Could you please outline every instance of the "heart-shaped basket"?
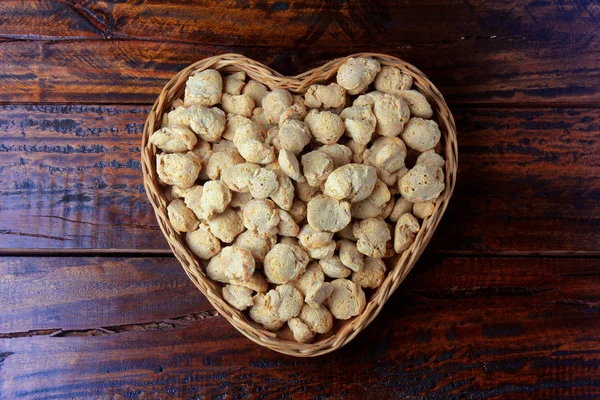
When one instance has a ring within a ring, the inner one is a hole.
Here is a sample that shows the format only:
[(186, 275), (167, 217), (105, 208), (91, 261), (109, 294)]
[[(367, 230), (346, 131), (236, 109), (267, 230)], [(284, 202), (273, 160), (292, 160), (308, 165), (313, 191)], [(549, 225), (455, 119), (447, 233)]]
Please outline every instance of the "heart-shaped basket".
[[(243, 334), (256, 343), (281, 353), (299, 357), (308, 357), (322, 355), (344, 346), (373, 321), (391, 295), (405, 278), (429, 242), (447, 206), (455, 185), (457, 170), (457, 149), (456, 126), (452, 115), (442, 95), (423, 73), (412, 65), (392, 56), (373, 53), (360, 53), (331, 61), (317, 68), (293, 77), (286, 77), (258, 62), (238, 54), (224, 54), (199, 61), (182, 70), (166, 84), (154, 104), (145, 124), (142, 139), (142, 164), (144, 183), (147, 194), (154, 208), (159, 225), (176, 257), (191, 280), (209, 300), (218, 312)], [(156, 147), (148, 142), (150, 135), (160, 127), (163, 114), (168, 112), (173, 101), (183, 95), (187, 79), (195, 72), (210, 68), (225, 72), (245, 71), (249, 77), (263, 83), (271, 89), (284, 88), (296, 93), (304, 93), (310, 85), (329, 81), (345, 61), (352, 57), (372, 57), (382, 64), (397, 67), (404, 73), (413, 77), (414, 85), (430, 102), (442, 134), (442, 154), (446, 160), (445, 171), (445, 189), (437, 201), (433, 215), (425, 219), (412, 245), (403, 253), (387, 260), (388, 274), (383, 284), (367, 298), (367, 305), (363, 313), (347, 321), (337, 321), (329, 335), (318, 337), (315, 343), (306, 344), (280, 337), (247, 318), (245, 314), (233, 308), (222, 297), (221, 286), (207, 277), (199, 261), (188, 248), (183, 237), (172, 226), (167, 214), (167, 200), (161, 188), (156, 170)]]

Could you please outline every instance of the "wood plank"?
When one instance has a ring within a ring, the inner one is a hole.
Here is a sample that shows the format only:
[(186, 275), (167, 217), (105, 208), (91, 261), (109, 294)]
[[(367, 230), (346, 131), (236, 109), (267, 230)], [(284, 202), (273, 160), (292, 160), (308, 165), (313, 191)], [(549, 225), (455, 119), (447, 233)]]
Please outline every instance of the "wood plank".
[(329, 2), (321, 0), (311, 0), (295, 3), (280, 1), (246, 3), (233, 1), (216, 3), (203, 0), (195, 0), (182, 3), (151, 0), (111, 2), (65, 2), (53, 0), (4, 0), (0, 6), (0, 15), (11, 17), (3, 19), (0, 37), (17, 39), (26, 38), (70, 39), (86, 37), (107, 38), (131, 38), (219, 45), (238, 45), (258, 44), (264, 46), (285, 47), (317, 45), (321, 47), (344, 47), (350, 42), (358, 46), (403, 45), (418, 45), (469, 38), (494, 38), (518, 40), (541, 40), (550, 41), (585, 34), (588, 39), (598, 31), (597, 20), (598, 4), (563, 1), (560, 5), (549, 2), (531, 0), (521, 1), (510, 0), (501, 4), (479, 1), (465, 2), (458, 0), (444, 1), (436, 0), (414, 3), (398, 0), (386, 2)]
[[(262, 62), (287, 75), (293, 75), (317, 66), (331, 59), (357, 52), (375, 50), (405, 59), (420, 68), (436, 85), (451, 104), (511, 104), (518, 103), (569, 104), (593, 106), (600, 104), (600, 70), (597, 61), (600, 57), (600, 41), (581, 32), (577, 37), (562, 38), (549, 42), (492, 38), (488, 39), (469, 38), (418, 45), (387, 45), (375, 48), (368, 44), (358, 45), (351, 40), (340, 40), (346, 47), (268, 47), (256, 45), (220, 45), (121, 39), (115, 40), (68, 40), (64, 41), (22, 40), (0, 41), (0, 68), (1, 102), (104, 103), (153, 103), (165, 83), (177, 72), (195, 61), (221, 53), (237, 52)], [(426, 38), (430, 31), (421, 32)], [(565, 42), (574, 43), (565, 48)]]
[[(600, 396), (600, 325), (598, 318), (600, 263), (597, 259), (467, 258), (428, 258), (420, 262), (377, 319), (348, 346), (332, 354), (313, 359), (295, 359), (266, 350), (245, 339), (220, 316), (182, 322), (169, 327), (149, 327), (94, 333), (76, 331), (50, 336), (43, 333), (0, 339), (0, 391), (8, 398), (156, 398), (247, 397), (278, 398), (283, 396), (306, 397), (388, 398), (425, 396), (429, 398), (514, 398), (518, 396), (541, 398), (581, 397), (592, 398)], [(128, 286), (124, 284), (109, 294), (116, 297)]]
[[(600, 109), (512, 109), (454, 109), (459, 133), (459, 169), (458, 184), (448, 210), (429, 248), (431, 252), (491, 254), (510, 252), (585, 252), (597, 254), (600, 250), (600, 146)], [(5, 175), (0, 185), (0, 249), (104, 249), (149, 251), (159, 249), (168, 250), (143, 189), (139, 159), (139, 139), (148, 108), (135, 106), (67, 106), (53, 105), (27, 106), (0, 106), (0, 130), (2, 134), (0, 169)]]
[(79, 258), (57, 257), (4, 257), (0, 262), (0, 334), (38, 330), (52, 331), (63, 330), (84, 330), (134, 324), (158, 323), (162, 321), (190, 317), (213, 309), (206, 299), (186, 276), (178, 261), (173, 258), (109, 258), (91, 257)]

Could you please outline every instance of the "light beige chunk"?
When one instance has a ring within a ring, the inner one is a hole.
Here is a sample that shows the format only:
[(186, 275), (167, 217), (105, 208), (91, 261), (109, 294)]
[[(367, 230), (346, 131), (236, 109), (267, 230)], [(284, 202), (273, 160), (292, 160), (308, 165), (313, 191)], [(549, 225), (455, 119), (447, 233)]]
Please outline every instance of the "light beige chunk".
[(179, 106), (169, 112), (166, 116), (166, 125), (163, 119), (163, 123), (161, 127), (171, 127), (182, 126), (189, 127), (190, 121), (188, 112), (187, 107)]
[(362, 163), (363, 161), (363, 154), (367, 147), (367, 144), (362, 144), (358, 142), (353, 139), (349, 139), (345, 144), (352, 152), (352, 157), (351, 161), (354, 163)]
[(187, 207), (186, 206), (183, 200), (176, 199), (169, 204), (167, 208), (168, 216), (171, 223), (176, 230), (180, 232), (190, 232), (195, 230), (199, 227), (199, 222), (194, 213), (194, 212)]
[(265, 294), (260, 293), (254, 296), (253, 299), (254, 305), (249, 309), (249, 314), (252, 320), (262, 325), (269, 330), (278, 330), (286, 323), (279, 318), (278, 311), (281, 301), (279, 294), (274, 289)]
[(290, 178), (281, 172), (278, 176), (278, 189), (269, 197), (282, 209), (288, 211), (291, 209), (293, 203), (294, 197), (294, 187)]
[(278, 156), (278, 161), (282, 171), (293, 180), (301, 182), (305, 180), (305, 178), (300, 168), (300, 165), (297, 158), (293, 153), (286, 149), (281, 149)]
[(307, 211), (307, 207), (306, 203), (301, 200), (297, 199), (295, 200), (294, 200), (291, 207), (289, 211), (289, 213), (293, 220), (298, 224), (300, 224), (306, 217)]
[(317, 308), (332, 294), (334, 287), (330, 283), (326, 282), (317, 283), (310, 287), (306, 295), (306, 303), (313, 307)]
[(253, 139), (260, 141), (265, 141), (264, 133), (258, 124), (253, 121), (249, 120), (249, 122), (243, 123), (238, 125), (235, 130), (233, 138), (234, 145), (238, 148), (242, 144), (247, 141)]
[(279, 213), (280, 221), (278, 225), (278, 234), (282, 236), (295, 237), (298, 235), (300, 228), (294, 220), (289, 213), (283, 210), (279, 209), (278, 211)]
[(347, 90), (348, 94), (355, 95), (364, 92), (367, 88), (374, 80), (381, 67), (378, 61), (370, 58), (349, 58), (345, 63), (340, 66), (337, 73), (337, 83)]
[(362, 288), (368, 288), (375, 289), (381, 286), (385, 278), (386, 268), (385, 263), (380, 259), (366, 257), (363, 268), (357, 272), (353, 272), (351, 280)]
[(265, 165), (271, 163), (275, 158), (275, 153), (272, 147), (259, 140), (255, 139), (249, 139), (238, 146), (238, 150), (244, 159), (248, 162), (256, 163)]
[(429, 201), (414, 203), (413, 207), (412, 212), (414, 216), (420, 219), (424, 219), (432, 215), (435, 209), (435, 200), (429, 200)]
[(265, 144), (272, 147), (277, 151), (281, 151), (282, 149), (279, 137), (279, 127), (275, 126), (268, 129), (266, 138), (265, 139)]
[(381, 214), (379, 216), (385, 220), (386, 219), (390, 216), (393, 210), (395, 205), (395, 201), (394, 198), (390, 198), (390, 199), (386, 204), (383, 209)]
[(333, 233), (324, 231), (320, 231), (316, 230), (308, 224), (305, 224), (301, 229), (298, 235), (300, 245), (306, 249), (314, 249), (321, 248), (328, 245), (332, 241), (333, 237)]
[(215, 153), (223, 151), (233, 150), (237, 151), (236, 147), (232, 140), (222, 139), (222, 140), (212, 145), (213, 152)]
[(183, 154), (176, 153), (172, 154), (157, 154), (156, 159), (156, 163), (157, 173), (161, 182), (165, 184), (178, 186), (184, 189), (191, 187), (198, 177), (201, 167), (201, 161), (194, 153), (190, 152)]
[(265, 95), (262, 101), (262, 107), (264, 111), (267, 121), (271, 124), (275, 124), (279, 122), (279, 118), (282, 113), (289, 107), (293, 104), (293, 100), (292, 96), (288, 90), (284, 89), (276, 89), (271, 92)]
[(402, 73), (398, 68), (391, 66), (383, 66), (375, 78), (374, 83), (376, 90), (381, 92), (395, 95), (399, 95), (401, 91), (409, 90), (413, 83), (413, 79), (410, 75)]
[(208, 176), (211, 180), (215, 180), (219, 179), (223, 171), (227, 168), (234, 165), (241, 164), (245, 161), (238, 152), (234, 149), (226, 149), (228, 150), (215, 152), (208, 161), (208, 164), (206, 168), (206, 172)]
[(431, 106), (423, 94), (415, 90), (404, 90), (399, 92), (399, 96), (403, 98), (406, 102), (410, 110), (411, 115), (417, 117), (428, 119), (432, 117), (433, 113)]
[(340, 113), (340, 117), (345, 125), (345, 130), (352, 139), (360, 145), (367, 145), (370, 141), (375, 130), (377, 122), (376, 118), (371, 106), (353, 106), (345, 109)]
[(315, 187), (319, 187), (327, 178), (334, 168), (333, 161), (325, 154), (319, 151), (312, 151), (301, 156), (301, 162), (305, 178), (309, 185)]
[(344, 107), (346, 99), (346, 92), (343, 87), (335, 83), (331, 83), (330, 85), (326, 85), (314, 84), (309, 86), (304, 96), (305, 98), (304, 104), (308, 107), (313, 108), (323, 108), (327, 109)]
[(346, 279), (337, 279), (331, 282), (333, 289), (331, 295), (327, 298), (326, 303), (333, 316), (337, 319), (346, 320), (363, 312), (366, 306), (366, 297), (361, 287), (355, 283)]
[(286, 236), (279, 238), (279, 242), (285, 244), (297, 246), (299, 245), (298, 241), (296, 238), (288, 237), (284, 237)]
[(245, 85), (242, 90), (242, 94), (249, 95), (254, 101), (257, 106), (262, 105), (263, 100), (265, 96), (266, 96), (268, 92), (268, 88), (263, 84), (257, 81), (250, 79)]
[[(171, 200), (177, 199), (184, 198), (187, 194), (194, 186), (191, 187), (186, 189), (183, 189), (177, 186), (170, 186), (165, 192), (165, 193), (170, 199)], [(197, 186), (199, 185), (194, 185)]]
[(445, 188), (444, 177), (443, 171), (439, 168), (421, 164), (417, 164), (405, 175), (399, 179), (398, 184), (399, 190), (403, 197), (412, 202), (422, 202), (436, 199)]
[(254, 304), (252, 298), (252, 290), (244, 287), (228, 284), (222, 288), (222, 295), (226, 302), (236, 309), (242, 311), (250, 307)]
[(320, 282), (324, 282), (324, 276), (323, 272), (321, 268), (317, 263), (313, 261), (308, 266), (303, 274), (297, 279), (293, 282), (294, 288), (295, 286), (304, 297), (310, 288), (315, 284)]
[(321, 195), (315, 197), (308, 202), (307, 207), (307, 219), (312, 228), (318, 231), (338, 232), (351, 222), (350, 202), (337, 200), (326, 196)]
[(235, 95), (239, 95), (245, 85), (246, 73), (243, 71), (239, 71), (226, 76), (223, 80), (223, 92), (228, 94)]
[(254, 174), (250, 180), (248, 185), (250, 192), (254, 198), (259, 199), (265, 199), (272, 195), (278, 188), (279, 185), (276, 173), (269, 169), (265, 168), (261, 168), (256, 170)]
[(311, 331), (308, 325), (303, 322), (298, 318), (292, 318), (287, 322), (295, 340), (301, 343), (309, 343), (313, 340), (315, 336), (315, 332)]
[(203, 187), (199, 185), (195, 185), (185, 190), (184, 200), (187, 207), (192, 210), (198, 219), (201, 220), (205, 219), (208, 217), (202, 209), (201, 202), (203, 191)]
[(372, 146), (366, 150), (363, 155), (364, 163), (375, 167), (379, 176), (385, 178), (405, 167), (405, 160), (407, 152), (406, 146), (402, 140), (396, 137), (381, 137), (374, 141)]
[(288, 119), (280, 125), (278, 132), (279, 143), (282, 148), (288, 150), (296, 155), (298, 155), (310, 141), (312, 137), (311, 131), (309, 127), (305, 122), (291, 119)]
[(427, 150), (418, 156), (416, 164), (422, 164), (440, 168), (444, 169), (445, 165), (445, 161), (443, 157), (435, 152), (433, 149)]
[(337, 144), (324, 145), (318, 148), (317, 150), (327, 155), (331, 159), (333, 163), (334, 169), (338, 168), (351, 162), (352, 152), (347, 146), (335, 143)]
[(338, 242), (339, 248), (339, 257), (342, 264), (353, 271), (359, 271), (363, 268), (364, 262), (364, 257), (362, 253), (358, 251), (356, 243), (345, 239)]
[(357, 239), (356, 247), (359, 252), (370, 257), (377, 258), (382, 258), (386, 251), (387, 242), (391, 240), (391, 233), (386, 223), (380, 218), (367, 218), (355, 224), (353, 232)]
[(369, 196), (373, 190), (376, 182), (376, 172), (375, 167), (352, 163), (338, 168), (331, 173), (327, 178), (324, 188), (324, 194), (332, 198), (339, 200), (347, 199), (351, 202), (355, 202), (363, 200)]
[(317, 308), (312, 307), (305, 303), (302, 308), (298, 317), (302, 321), (309, 327), (311, 331), (323, 334), (328, 332), (332, 329), (333, 325), (333, 317), (329, 310), (322, 305)]
[(253, 231), (247, 230), (238, 235), (235, 241), (235, 244), (249, 250), (255, 259), (256, 262), (263, 262), (266, 255), (276, 243), (276, 238), (273, 236), (266, 237)]
[(254, 101), (249, 95), (241, 94), (243, 95), (232, 95), (226, 93), (222, 95), (221, 104), (222, 107), (225, 112), (240, 115), (249, 118), (252, 116), (253, 110), (255, 106)]
[(238, 213), (230, 209), (226, 209), (224, 212), (214, 215), (208, 222), (212, 233), (223, 242), (228, 243), (232, 243), (237, 235), (244, 231), (244, 227), (241, 218)]
[(236, 129), (244, 125), (249, 125), (253, 123), (258, 127), (260, 126), (250, 119), (240, 115), (229, 113), (226, 117), (226, 125), (222, 137), (227, 140), (234, 140)]
[(228, 283), (232, 280), (242, 281), (247, 282), (255, 272), (255, 261), (251, 253), (246, 249), (236, 245), (233, 245), (223, 248), (219, 254), (211, 258), (206, 268), (207, 276), (211, 279), (224, 283)]
[(188, 232), (185, 239), (188, 246), (192, 252), (200, 259), (207, 260), (218, 254), (221, 250), (221, 246), (219, 241), (210, 231), (209, 225), (202, 221), (196, 231)]
[(184, 100), (184, 105), (187, 106), (193, 105), (210, 106), (217, 104), (221, 99), (223, 84), (222, 78), (219, 72), (213, 69), (209, 69), (195, 73), (187, 79)]
[(149, 141), (157, 147), (165, 152), (172, 153), (179, 153), (188, 151), (193, 149), (197, 142), (197, 136), (189, 129), (182, 125), (162, 128), (153, 133), (150, 138)]
[(352, 203), (351, 212), (353, 218), (363, 219), (366, 218), (373, 218), (381, 215), (391, 198), (390, 192), (386, 184), (382, 181), (378, 180), (370, 196), (366, 199), (359, 202)]
[(211, 143), (216, 142), (220, 140), (225, 129), (226, 121), (225, 113), (220, 109), (215, 107), (209, 108), (193, 105), (188, 108), (187, 112), (189, 115), (190, 129), (204, 140)]
[(353, 233), (353, 224), (348, 224), (345, 228), (338, 232), (337, 234), (341, 239), (345, 239), (350, 240), (355, 242), (357, 240), (356, 239)]
[(309, 261), (309, 257), (304, 250), (297, 246), (278, 243), (267, 253), (264, 262), (264, 271), (268, 281), (278, 284), (284, 284), (294, 280), (304, 272)]
[(257, 232), (259, 235), (268, 236), (273, 236), (277, 234), (277, 229), (279, 222), (279, 214), (276, 206), (271, 200), (261, 199), (255, 199), (250, 201), (242, 207), (243, 217), (243, 225), (249, 230)]
[(343, 134), (345, 129), (344, 123), (338, 115), (329, 111), (320, 111), (313, 109), (308, 112), (305, 118), (305, 122), (307, 123), (314, 138), (319, 142), (325, 144), (331, 144), (336, 143)]
[(410, 118), (410, 111), (408, 105), (401, 97), (379, 92), (371, 92), (358, 98), (354, 101), (353, 106), (359, 106), (372, 105), (374, 114), (377, 121), (375, 132), (383, 136), (394, 137), (399, 135)]
[(256, 107), (253, 111), (252, 121), (259, 125), (263, 131), (267, 131), (270, 127), (270, 125), (267, 120), (262, 107)]
[(209, 178), (207, 173), (207, 169), (210, 159), (214, 153), (209, 143), (203, 140), (198, 140), (195, 146), (191, 151), (200, 159), (201, 165), (201, 169), (199, 174), (198, 179), (203, 180), (208, 180)]
[(231, 207), (236, 208), (240, 208), (249, 201), (253, 199), (253, 198), (250, 192), (238, 192), (232, 191), (232, 199), (229, 205)]
[(306, 107), (304, 104), (304, 100), (302, 96), (294, 95), (293, 98), (293, 104), (289, 107), (280, 115), (279, 120), (279, 125), (282, 125), (285, 121), (289, 119), (298, 120), (304, 120), (307, 113)]
[(295, 317), (299, 314), (304, 302), (303, 298), (299, 291), (294, 286), (287, 284), (276, 286), (275, 291), (279, 294), (280, 302), (277, 312), (280, 320), (287, 321)]
[(295, 191), (298, 198), (303, 201), (306, 202), (310, 201), (321, 189), (318, 187), (314, 187), (310, 185), (305, 181), (294, 181)]
[(252, 163), (242, 163), (227, 167), (221, 171), (221, 179), (230, 190), (237, 192), (249, 192), (249, 184), (250, 180), (254, 175), (257, 170), (261, 168), (260, 165)]
[(342, 278), (347, 278), (353, 272), (343, 264), (338, 256), (336, 256), (326, 259), (318, 260), (323, 272), (327, 277), (335, 279)]
[(413, 207), (413, 203), (400, 196), (397, 200), (391, 213), (389, 217), (390, 221), (397, 222), (402, 215), (406, 213), (410, 213)]
[(244, 287), (249, 289), (258, 293), (266, 293), (268, 290), (268, 284), (265, 279), (260, 272), (255, 270), (254, 274), (252, 275), (248, 281), (244, 281), (233, 279), (230, 280), (231, 284)]
[(413, 149), (422, 152), (435, 148), (441, 137), (441, 133), (436, 122), (431, 120), (427, 120), (420, 118), (410, 118), (402, 133), (402, 138), (406, 144)]
[(400, 253), (409, 248), (414, 241), (416, 235), (420, 229), (419, 221), (410, 213), (406, 213), (401, 216), (398, 220), (395, 227), (394, 232), (394, 249), (396, 253)]
[(307, 248), (306, 250), (310, 258), (316, 260), (332, 258), (336, 249), (336, 242), (332, 241), (322, 247), (316, 248)]
[(204, 184), (203, 189), (202, 196), (200, 200), (200, 206), (207, 217), (224, 212), (226, 208), (231, 200), (231, 193), (225, 184), (220, 181), (209, 181)]

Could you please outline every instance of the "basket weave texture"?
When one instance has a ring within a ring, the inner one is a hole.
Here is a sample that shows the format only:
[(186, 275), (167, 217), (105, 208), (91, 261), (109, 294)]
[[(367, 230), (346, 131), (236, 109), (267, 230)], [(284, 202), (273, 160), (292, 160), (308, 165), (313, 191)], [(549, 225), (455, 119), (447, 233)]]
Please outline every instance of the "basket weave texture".
[[(201, 60), (182, 70), (165, 85), (153, 106), (145, 124), (142, 139), (142, 164), (144, 185), (155, 212), (159, 225), (176, 257), (180, 262), (189, 278), (209, 300), (218, 312), (226, 318), (241, 333), (258, 344), (284, 354), (300, 357), (310, 357), (325, 354), (340, 348), (349, 342), (374, 320), (388, 299), (406, 277), (430, 240), (447, 206), (456, 182), (458, 156), (456, 130), (454, 119), (442, 95), (420, 70), (405, 61), (388, 55), (373, 53), (360, 53), (333, 60), (317, 68), (293, 77), (284, 76), (260, 63), (238, 54), (224, 54)], [(220, 284), (211, 281), (205, 274), (199, 261), (188, 248), (182, 235), (173, 228), (167, 215), (168, 202), (161, 187), (156, 170), (156, 147), (149, 143), (149, 136), (160, 127), (163, 114), (169, 111), (173, 101), (183, 95), (188, 77), (196, 72), (210, 68), (225, 72), (245, 71), (248, 77), (267, 85), (270, 89), (283, 88), (302, 95), (311, 84), (323, 83), (332, 79), (341, 65), (350, 57), (372, 57), (384, 65), (397, 67), (404, 73), (413, 77), (413, 87), (425, 95), (432, 107), (442, 134), (442, 154), (446, 160), (445, 173), (445, 189), (436, 202), (434, 214), (425, 220), (412, 245), (400, 255), (387, 260), (388, 274), (384, 282), (367, 300), (367, 305), (363, 313), (334, 327), (333, 334), (309, 344), (305, 344), (283, 339), (252, 321), (243, 313), (230, 306), (222, 297)]]

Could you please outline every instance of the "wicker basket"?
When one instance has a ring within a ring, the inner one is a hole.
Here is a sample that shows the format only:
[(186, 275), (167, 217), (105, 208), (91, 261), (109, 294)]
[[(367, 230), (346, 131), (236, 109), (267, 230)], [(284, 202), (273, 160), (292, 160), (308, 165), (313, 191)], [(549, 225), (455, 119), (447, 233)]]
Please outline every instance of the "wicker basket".
[[(375, 318), (391, 295), (405, 278), (429, 242), (447, 206), (455, 185), (457, 170), (457, 139), (454, 119), (442, 95), (423, 73), (412, 65), (392, 56), (372, 53), (361, 53), (331, 61), (317, 68), (294, 77), (283, 76), (262, 64), (238, 54), (224, 54), (199, 61), (182, 70), (164, 86), (147, 119), (142, 136), (142, 163), (144, 183), (147, 194), (154, 208), (158, 222), (174, 254), (181, 263), (187, 275), (218, 311), (239, 331), (254, 342), (278, 352), (299, 357), (308, 357), (322, 355), (340, 348), (349, 342)], [(221, 292), (221, 286), (207, 278), (198, 260), (187, 247), (183, 238), (172, 226), (167, 216), (167, 201), (159, 184), (155, 163), (156, 149), (148, 140), (150, 135), (160, 127), (163, 113), (168, 112), (172, 102), (183, 95), (187, 78), (197, 71), (211, 68), (226, 72), (245, 71), (249, 77), (265, 84), (271, 89), (284, 88), (296, 93), (302, 93), (312, 84), (330, 80), (347, 58), (360, 56), (373, 57), (383, 65), (394, 66), (413, 77), (415, 87), (427, 97), (432, 106), (443, 136), (443, 154), (446, 160), (445, 177), (446, 188), (437, 201), (434, 214), (425, 220), (413, 244), (401, 255), (387, 260), (389, 273), (384, 282), (368, 299), (366, 309), (361, 315), (335, 325), (330, 335), (310, 344), (305, 344), (281, 338), (251, 320), (224, 301)]]

